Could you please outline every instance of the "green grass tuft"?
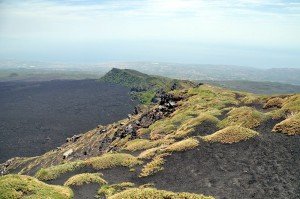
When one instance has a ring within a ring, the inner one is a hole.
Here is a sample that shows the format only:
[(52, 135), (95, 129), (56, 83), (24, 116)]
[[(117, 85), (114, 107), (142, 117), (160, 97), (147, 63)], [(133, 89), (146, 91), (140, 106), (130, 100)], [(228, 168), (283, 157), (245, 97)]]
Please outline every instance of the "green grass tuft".
[(283, 133), (287, 135), (300, 135), (300, 113), (291, 116), (279, 123), (275, 125), (272, 131), (273, 132), (279, 133)]
[(258, 126), (264, 121), (268, 118), (265, 114), (258, 111), (253, 108), (244, 106), (242, 107), (235, 108), (228, 112), (227, 116), (228, 115), (225, 119), (220, 122), (220, 126), (223, 127), (234, 125), (238, 125), (242, 126), (246, 128), (253, 128)]
[(100, 196), (104, 195), (107, 199), (108, 198), (115, 194), (125, 190), (129, 188), (131, 188), (135, 186), (135, 184), (130, 182), (121, 182), (123, 183), (109, 185), (105, 185), (101, 186), (99, 190), (98, 191), (98, 195)]
[(91, 165), (94, 169), (100, 170), (98, 169), (103, 169), (115, 167), (117, 166), (132, 167), (134, 166), (142, 163), (142, 161), (138, 160), (139, 159), (129, 154), (121, 153), (108, 153), (98, 157), (93, 157), (87, 160), (86, 163), (87, 165)]
[(210, 135), (204, 136), (203, 139), (208, 142), (217, 142), (229, 144), (238, 142), (242, 141), (247, 140), (254, 137), (259, 135), (259, 133), (248, 128), (246, 128), (239, 126), (229, 126)]
[(163, 167), (162, 167), (165, 162), (164, 157), (168, 155), (170, 155), (166, 153), (155, 156), (150, 162), (143, 166), (143, 167), (139, 176), (140, 177), (146, 177), (150, 175), (152, 175), (158, 172), (159, 171), (163, 170)]
[(176, 152), (189, 150), (194, 148), (198, 146), (199, 145), (199, 141), (194, 138), (189, 138), (185, 139), (181, 141), (176, 142), (172, 144), (165, 148), (167, 149), (164, 149), (168, 152)]
[(77, 169), (81, 168), (85, 166), (85, 163), (82, 161), (77, 161), (73, 162), (69, 162), (62, 164), (45, 168), (40, 169), (34, 176), (40, 180), (44, 180), (44, 181), (56, 179), (57, 178), (61, 175), (68, 172), (73, 171)]
[(0, 177), (0, 198), (7, 199), (17, 199), (26, 198), (30, 199), (39, 198), (43, 198), (68, 199), (73, 198), (73, 193), (70, 188), (56, 185), (49, 185), (36, 179), (32, 177), (23, 175), (10, 174)]
[(71, 177), (63, 184), (66, 186), (80, 186), (84, 184), (94, 183), (103, 184), (107, 184), (107, 182), (101, 177), (104, 176), (100, 173), (80, 173), (82, 174), (78, 174)]
[(215, 199), (211, 196), (206, 196), (199, 194), (194, 194), (182, 192), (183, 193), (176, 193), (168, 191), (162, 190), (158, 190), (154, 188), (131, 188), (116, 194), (108, 198), (109, 199), (157, 199)]

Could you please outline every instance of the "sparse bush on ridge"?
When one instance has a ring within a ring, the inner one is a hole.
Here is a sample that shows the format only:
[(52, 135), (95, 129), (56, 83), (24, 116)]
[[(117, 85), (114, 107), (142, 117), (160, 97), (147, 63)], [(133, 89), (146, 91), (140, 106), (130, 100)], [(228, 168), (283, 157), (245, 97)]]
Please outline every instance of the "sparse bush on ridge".
[(138, 164), (139, 164), (143, 163), (135, 157), (129, 154), (121, 153), (107, 153), (97, 157), (93, 157), (87, 160), (86, 159), (86, 164), (89, 165), (90, 165), (95, 169), (100, 170), (98, 169), (103, 169), (115, 167), (117, 166), (132, 167)]
[(295, 95), (289, 96), (285, 98), (280, 109), (272, 111), (267, 113), (267, 115), (271, 116), (274, 119), (286, 118), (291, 114), (296, 114), (300, 112), (300, 94)]
[(164, 153), (156, 156), (150, 162), (143, 166), (142, 170), (139, 176), (140, 177), (144, 177), (155, 174), (156, 173), (159, 171), (163, 170), (163, 167), (162, 167), (165, 161), (164, 158), (165, 156), (169, 155), (168, 153)]
[(186, 123), (182, 124), (180, 128), (176, 131), (174, 137), (177, 138), (182, 138), (187, 136), (191, 133), (195, 131), (194, 128), (195, 127), (199, 125), (200, 125), (205, 122), (209, 122), (217, 126), (220, 121), (214, 116), (207, 113), (203, 113), (194, 118), (189, 119)]
[(160, 151), (163, 151), (164, 148), (166, 148), (166, 145), (162, 145), (162, 146), (151, 148), (141, 152), (138, 157), (140, 159), (150, 159), (157, 154), (159, 154)]
[(34, 176), (40, 180), (51, 180), (55, 179), (61, 175), (68, 172), (73, 171), (82, 167), (84, 167), (85, 164), (84, 161), (77, 161), (73, 162), (69, 162), (62, 164), (45, 168), (40, 169)]
[(216, 132), (210, 135), (204, 136), (203, 139), (208, 142), (217, 142), (229, 144), (247, 140), (251, 138), (259, 135), (259, 133), (248, 128), (243, 127), (239, 126), (229, 126)]
[(51, 166), (47, 168), (43, 168), (36, 172), (35, 177), (39, 179), (40, 180), (52, 180), (57, 178), (61, 175), (65, 173), (70, 172), (75, 170), (89, 165), (98, 170), (101, 169), (111, 168), (113, 167), (120, 166), (131, 167), (142, 163), (142, 161), (138, 160), (139, 159), (129, 154), (123, 153), (107, 153), (97, 157), (93, 157), (83, 161), (68, 162), (66, 163), (54, 166)]
[(64, 199), (68, 199), (73, 198), (73, 193), (71, 189), (67, 187), (56, 185), (49, 185), (43, 182), (42, 182), (35, 178), (28, 176), (23, 175), (9, 174), (10, 175), (0, 176), (0, 198), (6, 199), (31, 198), (47, 198)]
[(82, 174), (78, 174), (71, 177), (63, 184), (66, 186), (80, 186), (84, 184), (94, 183), (103, 184), (107, 184), (107, 182), (101, 177), (104, 176), (100, 173), (80, 173)]
[(272, 132), (285, 133), (283, 134), (292, 135), (300, 135), (300, 113), (293, 115), (277, 124), (276, 124), (272, 130)]
[(101, 196), (102, 195), (103, 195), (107, 198), (108, 198), (115, 194), (125, 190), (129, 188), (131, 188), (135, 186), (135, 184), (130, 182), (123, 182), (121, 183), (109, 185), (102, 185), (99, 189), (97, 193)]
[(283, 99), (279, 97), (274, 97), (269, 99), (268, 99), (266, 103), (264, 104), (263, 108), (271, 108), (275, 107), (277, 108), (281, 108), (284, 102), (284, 99)]
[(291, 113), (296, 113), (300, 112), (300, 94), (295, 95), (291, 96), (290, 96), (285, 99), (284, 101), (281, 109), (289, 111)]
[(145, 139), (136, 139), (134, 140), (128, 141), (123, 148), (126, 150), (130, 151), (134, 151), (146, 149), (153, 147), (153, 143), (149, 140)]
[(125, 190), (110, 197), (107, 198), (110, 199), (123, 199), (127, 198), (134, 199), (146, 199), (144, 198), (151, 199), (215, 199), (211, 196), (205, 196), (201, 194), (196, 194), (188, 193), (184, 192), (178, 193), (162, 190), (158, 190), (154, 188), (132, 188)]
[(258, 126), (264, 121), (268, 118), (265, 114), (258, 111), (253, 108), (244, 106), (242, 107), (234, 108), (226, 114), (228, 115), (225, 119), (220, 122), (220, 126), (223, 127), (234, 125), (238, 125), (242, 126), (246, 128), (253, 128)]
[(198, 146), (199, 145), (199, 141), (197, 139), (193, 138), (189, 138), (182, 140), (174, 143), (166, 147), (165, 151), (170, 152), (176, 152), (189, 150), (194, 148)]
[(175, 142), (175, 140), (173, 139), (166, 139), (162, 138), (162, 139), (152, 141), (145, 139), (137, 139), (130, 141), (126, 143), (124, 149), (130, 151), (135, 151), (140, 150), (147, 149), (159, 146), (160, 145), (165, 145), (170, 144)]
[(246, 93), (246, 95), (241, 99), (242, 100), (240, 101), (246, 105), (257, 104), (261, 104), (262, 102), (262, 100), (260, 96), (252, 94)]

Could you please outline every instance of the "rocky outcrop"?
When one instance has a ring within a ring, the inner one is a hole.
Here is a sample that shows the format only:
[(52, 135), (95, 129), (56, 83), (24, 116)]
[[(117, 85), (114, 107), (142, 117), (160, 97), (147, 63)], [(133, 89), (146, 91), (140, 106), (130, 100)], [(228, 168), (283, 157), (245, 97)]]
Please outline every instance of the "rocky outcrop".
[[(120, 127), (116, 130), (112, 137), (108, 136), (101, 140), (99, 144), (99, 151), (103, 153), (103, 152), (108, 151), (114, 151), (118, 149), (110, 144), (117, 139), (123, 139), (127, 137), (130, 141), (131, 140), (138, 138), (137, 131), (141, 128), (147, 128), (156, 121), (166, 117), (176, 110), (175, 109), (177, 106), (177, 102), (183, 99), (183, 96), (176, 96), (163, 92), (158, 95), (159, 101), (158, 106), (141, 114), (138, 118), (134, 119), (132, 115), (127, 118), (132, 121), (126, 124), (120, 122)], [(135, 114), (139, 114), (139, 110), (136, 106)]]

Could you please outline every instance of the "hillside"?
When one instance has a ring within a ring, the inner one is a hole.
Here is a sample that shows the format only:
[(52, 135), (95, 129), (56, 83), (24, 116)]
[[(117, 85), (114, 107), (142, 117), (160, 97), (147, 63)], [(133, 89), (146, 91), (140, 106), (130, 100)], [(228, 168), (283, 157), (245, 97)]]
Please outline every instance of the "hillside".
[[(74, 137), (60, 147), (52, 150), (40, 156), (25, 158), (14, 158), (1, 165), (0, 169), (4, 176), (0, 178), (0, 196), (20, 198), (29, 196), (36, 197), (43, 197), (47, 191), (50, 198), (94, 198), (92, 197), (115, 199), (123, 198), (194, 199), (233, 198), (299, 198), (300, 194), (299, 184), (300, 180), (300, 94), (263, 96), (249, 93), (234, 91), (206, 84), (166, 90), (155, 94), (160, 96), (158, 102), (147, 105), (145, 109), (137, 110), (134, 115), (115, 123), (93, 129), (78, 137)], [(105, 79), (111, 81), (111, 76), (116, 83), (130, 86), (143, 85), (150, 89), (160, 87), (155, 85), (147, 84), (149, 76), (135, 71), (121, 70), (114, 69)], [(131, 81), (123, 81), (122, 76), (118, 76), (114, 73), (126, 75)]]
[(114, 68), (106, 74), (99, 80), (108, 83), (113, 83), (122, 85), (131, 89), (132, 96), (140, 100), (141, 103), (146, 104), (150, 103), (154, 100), (156, 93), (166, 92), (177, 89), (182, 89), (197, 85), (192, 82), (182, 80), (178, 80), (157, 76), (153, 76), (142, 73), (134, 70), (126, 69), (120, 69)]
[(159, 75), (172, 78), (195, 80), (214, 80), (218, 81), (237, 80), (257, 81), (262, 82), (278, 82), (282, 83), (300, 85), (300, 68), (266, 68), (268, 69), (249, 67), (244, 66), (226, 65), (198, 64), (187, 64), (173, 63), (155, 62), (119, 62), (115, 63), (111, 63), (99, 64), (99, 66), (112, 67), (116, 67), (127, 68), (141, 71), (141, 72), (154, 75)]

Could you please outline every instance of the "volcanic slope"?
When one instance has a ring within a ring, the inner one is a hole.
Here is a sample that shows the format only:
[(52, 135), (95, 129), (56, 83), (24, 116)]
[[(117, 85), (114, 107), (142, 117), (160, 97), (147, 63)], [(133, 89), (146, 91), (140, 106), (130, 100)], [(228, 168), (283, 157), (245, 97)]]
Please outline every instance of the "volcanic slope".
[[(52, 194), (58, 195), (62, 198), (92, 198), (96, 196), (100, 198), (186, 198), (296, 198), (300, 198), (300, 94), (273, 96), (262, 96), (249, 93), (237, 92), (205, 84), (196, 86), (191, 83), (189, 87), (178, 89), (171, 89), (167, 92), (159, 91), (157, 95), (158, 103), (148, 105), (141, 109), (137, 109), (133, 116), (106, 126), (101, 126), (85, 133), (82, 137), (71, 140), (57, 149), (48, 152), (41, 156), (26, 158), (14, 158), (1, 165), (1, 171), (6, 174), (0, 178), (0, 196), (10, 196), (18, 194), (19, 198), (42, 194), (47, 190), (53, 188)], [(24, 181), (21, 187), (20, 178), (35, 179)], [(38, 193), (36, 189), (28, 189), (39, 185)]]

